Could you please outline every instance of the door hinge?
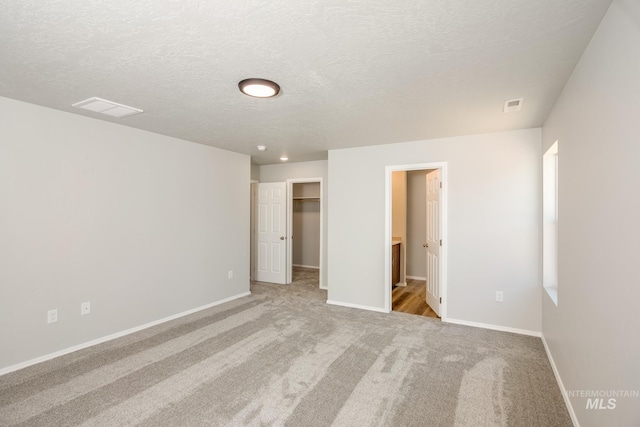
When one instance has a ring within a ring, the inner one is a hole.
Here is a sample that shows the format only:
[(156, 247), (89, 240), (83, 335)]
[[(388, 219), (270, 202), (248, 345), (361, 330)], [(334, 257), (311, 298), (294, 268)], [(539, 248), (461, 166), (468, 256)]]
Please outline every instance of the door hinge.
[(443, 188), (443, 184), (441, 181), (439, 184), (440, 189), (441, 188)]
[(442, 245), (442, 239), (440, 239), (439, 244), (441, 247)]
[(442, 302), (442, 297), (440, 297), (439, 299), (440, 305)]

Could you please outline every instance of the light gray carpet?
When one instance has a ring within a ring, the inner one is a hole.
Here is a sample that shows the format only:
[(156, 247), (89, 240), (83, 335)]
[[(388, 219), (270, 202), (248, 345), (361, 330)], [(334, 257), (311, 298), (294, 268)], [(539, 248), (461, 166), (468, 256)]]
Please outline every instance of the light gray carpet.
[(0, 377), (0, 425), (49, 426), (81, 425), (94, 426), (144, 425), (149, 426), (272, 426), (568, 426), (572, 425), (539, 338), (445, 324), (438, 320), (399, 313), (383, 314), (325, 305), (326, 293), (311, 285), (310, 272), (302, 272), (294, 286), (253, 284), (250, 296), (7, 375)]

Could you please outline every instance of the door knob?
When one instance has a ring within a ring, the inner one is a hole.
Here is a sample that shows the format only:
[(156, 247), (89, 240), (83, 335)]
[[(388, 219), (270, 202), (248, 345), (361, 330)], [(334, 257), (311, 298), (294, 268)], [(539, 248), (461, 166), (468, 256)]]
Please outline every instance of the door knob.
[(424, 243), (423, 246), (423, 247), (428, 248), (428, 243)]
[(286, 237), (282, 236), (281, 235), (280, 240), (284, 240), (285, 238)]

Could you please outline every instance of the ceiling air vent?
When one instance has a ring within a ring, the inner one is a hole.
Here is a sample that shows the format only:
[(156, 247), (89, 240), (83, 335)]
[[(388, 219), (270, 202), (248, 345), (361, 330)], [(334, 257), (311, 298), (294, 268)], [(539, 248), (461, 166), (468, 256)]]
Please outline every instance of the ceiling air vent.
[(514, 99), (505, 101), (504, 104), (503, 112), (506, 113), (514, 112), (519, 111), (521, 110), (522, 104), (524, 98), (517, 98), (519, 99)]
[(120, 118), (142, 113), (142, 110), (121, 104), (95, 97), (85, 100), (71, 105), (74, 107), (81, 108), (87, 110), (104, 114), (114, 117)]

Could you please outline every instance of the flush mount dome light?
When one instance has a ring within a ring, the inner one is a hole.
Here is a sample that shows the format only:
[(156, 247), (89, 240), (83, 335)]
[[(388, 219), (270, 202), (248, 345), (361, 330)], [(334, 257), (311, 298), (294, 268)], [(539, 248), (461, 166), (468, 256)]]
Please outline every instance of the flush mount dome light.
[(238, 85), (241, 92), (249, 96), (261, 98), (275, 97), (279, 93), (280, 89), (279, 85), (276, 83), (265, 79), (251, 78), (240, 81)]

